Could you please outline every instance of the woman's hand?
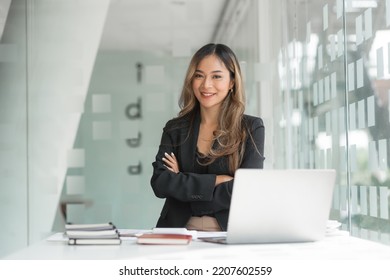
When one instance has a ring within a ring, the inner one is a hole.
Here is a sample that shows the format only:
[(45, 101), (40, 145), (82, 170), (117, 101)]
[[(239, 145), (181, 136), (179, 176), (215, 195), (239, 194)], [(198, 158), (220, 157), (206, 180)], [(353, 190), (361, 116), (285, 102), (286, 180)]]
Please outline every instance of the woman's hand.
[(216, 178), (215, 186), (217, 186), (222, 183), (227, 182), (234, 179), (232, 176), (226, 175), (217, 175)]
[(176, 158), (174, 154), (172, 153), (170, 154), (166, 153), (164, 154), (165, 156), (161, 159), (163, 160), (165, 164), (164, 165), (167, 169), (175, 173), (179, 173), (179, 166)]

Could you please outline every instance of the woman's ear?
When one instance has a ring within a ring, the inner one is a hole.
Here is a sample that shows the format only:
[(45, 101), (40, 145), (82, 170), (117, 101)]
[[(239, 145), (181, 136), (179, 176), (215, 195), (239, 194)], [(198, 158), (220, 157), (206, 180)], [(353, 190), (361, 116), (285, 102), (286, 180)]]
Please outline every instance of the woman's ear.
[(230, 82), (229, 91), (232, 91), (234, 87), (234, 82), (232, 79)]

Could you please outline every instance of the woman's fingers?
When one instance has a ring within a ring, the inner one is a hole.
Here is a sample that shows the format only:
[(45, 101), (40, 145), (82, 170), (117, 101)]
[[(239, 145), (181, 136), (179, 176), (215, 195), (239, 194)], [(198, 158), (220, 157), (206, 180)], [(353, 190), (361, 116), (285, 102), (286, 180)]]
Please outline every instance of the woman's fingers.
[(168, 166), (164, 164), (165, 167), (169, 170), (176, 173), (173, 169)]
[(163, 154), (165, 155), (165, 159), (166, 157), (169, 161), (174, 162), (176, 161), (176, 159), (173, 153), (169, 154), (167, 153)]
[(164, 161), (164, 162), (167, 169), (173, 172), (178, 173), (179, 171), (179, 167), (175, 156), (172, 152), (171, 154), (165, 153), (164, 155), (165, 157), (161, 159)]
[(174, 165), (176, 162), (175, 158), (174, 158), (168, 154), (166, 153), (165, 152), (165, 157), (163, 158), (164, 162), (165, 162), (170, 166)]
[(169, 166), (170, 167), (172, 167), (174, 164), (175, 163), (166, 158), (161, 159), (165, 162), (165, 164)]

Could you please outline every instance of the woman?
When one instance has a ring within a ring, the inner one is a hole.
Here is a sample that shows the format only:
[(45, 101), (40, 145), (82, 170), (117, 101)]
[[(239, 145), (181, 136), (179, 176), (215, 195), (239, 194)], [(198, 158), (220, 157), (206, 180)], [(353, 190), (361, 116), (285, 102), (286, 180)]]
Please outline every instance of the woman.
[(154, 171), (151, 180), (151, 185), (156, 196), (166, 200), (156, 227), (184, 227), (191, 229), (209, 231), (226, 231), (233, 184), (233, 177), (237, 168), (262, 168), (264, 159), (263, 155), (264, 145), (264, 125), (260, 118), (244, 115), (245, 105), (244, 87), (241, 75), (240, 67), (235, 55), (229, 47), (221, 44), (208, 44), (199, 49), (194, 55), (187, 71), (180, 99), (180, 111), (178, 117), (168, 121), (164, 129), (156, 160), (153, 164)]

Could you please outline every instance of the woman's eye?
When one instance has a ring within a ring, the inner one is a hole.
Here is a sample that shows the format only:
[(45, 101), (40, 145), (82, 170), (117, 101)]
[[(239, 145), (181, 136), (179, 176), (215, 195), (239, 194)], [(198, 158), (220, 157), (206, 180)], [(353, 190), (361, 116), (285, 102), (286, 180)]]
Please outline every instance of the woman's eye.
[(213, 76), (214, 79), (219, 79), (223, 77), (219, 75), (218, 75)]
[(202, 78), (202, 75), (200, 74), (195, 74), (195, 76), (193, 77), (198, 78)]

